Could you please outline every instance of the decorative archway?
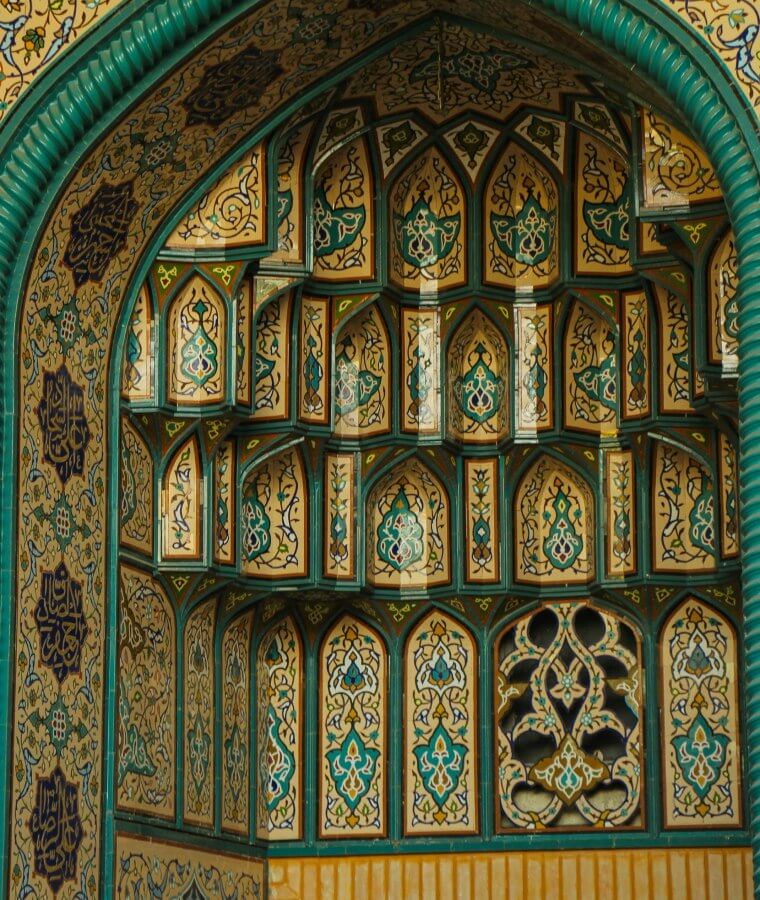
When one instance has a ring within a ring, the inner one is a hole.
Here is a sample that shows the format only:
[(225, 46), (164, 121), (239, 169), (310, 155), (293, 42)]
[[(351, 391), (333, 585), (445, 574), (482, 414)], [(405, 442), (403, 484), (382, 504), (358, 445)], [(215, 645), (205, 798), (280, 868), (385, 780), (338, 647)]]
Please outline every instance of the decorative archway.
[[(116, 499), (116, 488), (99, 463), (91, 465), (95, 452), (103, 456), (106, 443), (115, 446), (115, 429), (108, 435), (106, 409), (109, 397), (104, 379), (116, 307), (129, 277), (144, 275), (150, 256), (138, 257), (138, 248), (156, 247), (168, 230), (169, 189), (165, 197), (150, 196), (140, 211), (136, 192), (117, 179), (106, 188), (97, 180), (118, 160), (120, 166), (130, 161), (141, 177), (156, 183), (156, 171), (163, 178), (185, 180), (195, 164), (199, 176), (203, 165), (177, 153), (180, 142), (161, 132), (161, 123), (153, 121), (154, 135), (132, 130), (123, 156), (110, 158), (106, 168), (92, 169), (85, 163), (75, 184), (68, 185), (57, 207), (63, 220), (53, 215), (29, 267), (13, 245), (21, 231), (8, 228), (6, 267), (19, 260), (8, 280), (8, 298), (25, 297), (5, 318), (10, 324), (18, 321), (23, 337), (17, 376), (6, 378), (6, 396), (20, 414), (15, 423), (6, 416), (5, 428), (34, 429), (36, 419), (45, 435), (39, 455), (19, 453), (20, 473), (15, 483), (4, 485), (5, 509), (13, 510), (13, 494), (22, 498), (21, 484), (28, 485), (30, 504), (23, 498), (16, 523), (8, 515), (3, 524), (16, 537), (20, 558), (3, 565), (8, 597), (18, 589), (16, 638), (31, 647), (36, 642), (28, 628), (32, 609), (40, 598), (45, 606), (45, 585), (65, 596), (71, 626), (79, 636), (81, 655), (41, 663), (54, 673), (68, 714), (80, 715), (92, 741), (100, 728), (99, 702), (72, 688), (72, 676), (86, 671), (100, 675), (100, 692), (107, 681), (96, 669), (109, 633), (114, 634), (115, 608), (94, 600), (114, 596), (115, 579), (105, 566), (105, 548), (97, 529), (87, 538), (89, 555), (81, 557), (83, 575), (76, 579), (68, 570), (61, 573), (45, 555), (61, 545), (56, 535), (35, 533), (32, 513), (39, 507), (47, 518), (55, 505), (53, 495), (63, 496), (72, 479), (83, 477), (89, 486), (77, 500), (83, 511)], [(709, 61), (693, 59), (678, 31), (656, 10), (652, 13), (656, 26), (620, 3), (546, 3), (570, 23), (579, 25), (622, 56), (639, 63), (653, 82), (660, 84), (692, 126), (717, 164), (734, 225), (739, 255), (741, 394), (750, 397), (760, 365), (753, 357), (752, 328), (760, 260), (751, 253), (758, 196), (756, 170), (750, 151), (748, 122), (719, 71)], [(70, 94), (72, 106), (78, 104), (83, 116), (77, 137), (48, 130), (44, 140), (34, 143), (34, 128), (53, 128), (54, 119), (41, 116), (25, 136), (26, 159), (21, 163), (17, 154), (9, 166), (10, 177), (34, 159), (38, 174), (55, 172), (54, 154), (80, 140), (76, 156), (92, 141), (83, 135), (101, 103), (107, 102), (100, 86), (117, 71), (122, 82), (108, 99), (116, 112), (115, 95), (124, 96), (120, 111), (129, 103), (125, 88), (131, 76), (119, 64), (109, 72), (108, 50), (98, 62), (105, 79), (82, 80), (80, 96)], [(91, 747), (91, 768), (86, 772), (90, 786), (96, 787), (82, 807), (85, 825), (68, 843), (86, 863), (85, 890), (98, 891), (101, 832), (99, 822), (100, 796), (109, 808), (111, 787), (98, 785), (99, 751)], [(233, 153), (236, 129), (243, 128), (230, 111), (230, 98), (204, 91), (193, 92), (184, 102), (185, 124), (204, 129), (203, 116), (213, 123), (220, 157)], [(42, 795), (59, 797), (60, 803), (72, 805), (75, 792), (61, 768), (39, 773), (33, 756), (21, 752), (26, 737), (14, 741), (14, 758), (25, 774), (21, 792), (31, 800), (34, 781), (41, 774)], [(57, 187), (46, 185), (48, 202), (39, 204), (35, 215), (17, 215), (29, 208), (30, 198), (37, 199), (33, 191), (22, 197), (8, 182), (7, 221), (38, 234), (40, 222), (49, 217)], [(183, 28), (163, 32), (144, 30), (135, 41), (137, 53), (128, 60), (133, 70), (150, 71), (150, 61), (161, 45), (177, 40)], [(261, 89), (281, 75), (280, 64), (273, 56), (254, 54), (237, 61), (249, 75), (248, 90)], [(748, 618), (748, 634), (752, 634), (755, 586), (751, 583), (760, 549), (753, 546), (758, 537), (743, 517), (745, 594)], [(16, 669), (16, 703), (11, 705), (17, 726), (23, 714), (31, 715), (28, 695), (40, 675), (27, 654), (25, 670)], [(11, 820), (11, 841), (18, 851), (29, 844), (26, 816), (17, 811)], [(743, 402), (743, 439), (750, 440), (760, 412)], [(227, 73), (221, 60), (206, 60), (196, 65), (195, 74), (213, 67), (223, 82)], [(747, 459), (742, 472), (744, 503), (752, 485), (753, 464)], [(3, 431), (5, 459), (12, 460), (18, 434)], [(110, 220), (109, 246), (105, 246), (96, 222), (104, 217)], [(109, 867), (110, 823), (102, 831), (106, 871)], [(61, 395), (66, 397), (66, 417), (62, 424), (54, 407)], [(145, 212), (167, 223), (152, 236), (152, 223), (144, 218)], [(88, 304), (94, 312), (85, 341), (82, 310), (89, 314)], [(357, 11), (369, 6), (372, 17), (383, 17), (371, 4), (355, 3)], [(56, 344), (47, 358), (43, 348), (46, 340)], [(6, 638), (10, 648), (13, 628), (6, 621)], [(60, 186), (71, 169), (58, 169)], [(28, 270), (30, 289), (26, 297), (22, 289)], [(208, 35), (225, 24), (218, 20), (207, 30)], [(715, 113), (704, 117), (705, 106), (714, 103)], [(192, 6), (185, 6), (183, 16), (200, 12)], [(70, 338), (71, 316), (80, 317)], [(78, 302), (65, 313), (72, 296), (70, 285)], [(38, 822), (45, 811), (36, 803)], [(3, 541), (9, 555), (14, 541)], [(144, 65), (137, 62), (139, 52), (145, 53)], [(737, 112), (735, 123), (726, 110)], [(110, 648), (111, 668), (116, 648)], [(77, 119), (70, 107), (69, 122)], [(49, 486), (49, 497), (41, 487)], [(130, 231), (139, 227), (139, 236)]]

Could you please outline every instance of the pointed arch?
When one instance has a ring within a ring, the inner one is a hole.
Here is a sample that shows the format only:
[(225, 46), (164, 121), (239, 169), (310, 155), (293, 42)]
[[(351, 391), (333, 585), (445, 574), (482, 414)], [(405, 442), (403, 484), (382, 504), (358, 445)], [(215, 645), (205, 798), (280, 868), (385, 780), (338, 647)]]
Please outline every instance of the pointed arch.
[(246, 475), (242, 485), (240, 504), (240, 565), (242, 574), (269, 580), (304, 577), (309, 571), (309, 547), (307, 538), (310, 519), (309, 481), (301, 452), (296, 445), (266, 458)]
[(404, 831), (406, 835), (474, 834), (479, 828), (478, 791), (477, 647), (471, 632), (462, 624), (440, 609), (433, 609), (409, 631), (404, 650)]
[(175, 451), (165, 469), (162, 481), (161, 503), (162, 511), (162, 559), (169, 561), (195, 561), (201, 559), (204, 545), (203, 532), (203, 479), (200, 448), (197, 435), (193, 434)]
[(575, 250), (574, 271), (579, 276), (608, 275), (615, 274), (622, 275), (631, 273), (629, 246), (632, 215), (632, 185), (628, 162), (605, 142), (577, 129), (572, 129), (576, 137), (575, 202)]
[(652, 515), (652, 564), (656, 572), (675, 573), (713, 571), (716, 567), (717, 527), (714, 490), (714, 474), (703, 461), (671, 441), (653, 440), (650, 490)]
[(165, 334), (163, 342), (167, 377), (166, 396), (168, 402), (180, 406), (200, 406), (222, 403), (227, 399), (228, 361), (228, 312), (225, 300), (201, 274), (194, 274), (171, 301), (165, 315)]
[(721, 366), (724, 374), (735, 374), (738, 367), (738, 281), (736, 244), (733, 231), (729, 229), (716, 245), (711, 254), (708, 265), (708, 362)]
[(322, 640), (319, 657), (320, 700), (319, 743), (319, 780), (320, 788), (319, 837), (382, 837), (387, 831), (386, 786), (386, 734), (388, 727), (388, 653), (386, 644), (378, 631), (353, 614), (345, 613), (329, 629)]
[(367, 138), (358, 137), (331, 153), (321, 165), (314, 178), (314, 197), (312, 207), (312, 235), (314, 255), (313, 278), (328, 282), (375, 280), (375, 236), (377, 232), (375, 217), (375, 179)]
[(560, 196), (558, 183), (548, 169), (535, 156), (511, 140), (501, 152), (484, 187), (482, 199), (483, 221), (483, 253), (484, 279), (486, 283), (511, 289), (546, 289), (559, 278), (561, 237), (560, 220)]
[(250, 650), (253, 610), (232, 620), (225, 628), (221, 642), (221, 689), (222, 709), (220, 758), (221, 774), (221, 830), (248, 837), (250, 821), (249, 799), (251, 754)]
[(216, 682), (215, 633), (218, 599), (213, 596), (196, 607), (187, 619), (184, 630), (184, 676), (183, 680), (184, 698), (183, 709), (184, 731), (184, 782), (183, 807), (184, 821), (189, 824), (207, 828), (213, 828), (215, 803), (215, 732)]
[(510, 357), (506, 340), (497, 325), (477, 306), (463, 319), (450, 339), (447, 351), (447, 430), (450, 437), (463, 443), (488, 443), (501, 441), (509, 435)]
[(448, 492), (439, 477), (415, 455), (399, 463), (377, 481), (368, 494), (365, 505), (365, 537), (366, 577), (369, 584), (378, 588), (430, 588), (450, 583), (451, 577), (451, 502)]
[(730, 622), (718, 610), (691, 595), (677, 605), (663, 623), (660, 639), (662, 762), (664, 777), (664, 819), (667, 828), (696, 827), (700, 828), (735, 827), (742, 824), (742, 774), (738, 687), (739, 681), (739, 663), (736, 632)]
[(616, 429), (618, 421), (618, 350), (617, 329), (611, 321), (586, 303), (573, 299), (570, 303), (563, 331), (564, 405), (564, 420), (567, 428), (596, 434)]
[(120, 809), (173, 820), (176, 806), (176, 625), (174, 611), (161, 584), (145, 572), (123, 564), (120, 568), (118, 643), (117, 750), (117, 805)]
[(155, 333), (153, 301), (146, 281), (135, 298), (130, 317), (122, 364), (121, 393), (122, 398), (131, 403), (149, 403), (155, 399), (155, 360), (154, 349)]
[(304, 651), (299, 630), (292, 616), (286, 616), (270, 627), (259, 641), (256, 660), (257, 709), (257, 836), (270, 841), (301, 839), (303, 830), (303, 774), (304, 754), (303, 737), (305, 706), (303, 693), (304, 673)]
[(587, 481), (576, 471), (549, 453), (539, 453), (524, 471), (514, 496), (513, 511), (513, 533), (516, 581), (530, 584), (585, 584), (596, 577), (596, 513), (593, 493)]
[(153, 457), (149, 447), (138, 429), (132, 422), (128, 414), (122, 413), (120, 420), (120, 541), (122, 545), (147, 556), (153, 556), (154, 526), (154, 466)]
[(392, 420), (391, 397), (391, 340), (378, 301), (372, 301), (350, 318), (335, 336), (335, 354), (333, 387), (334, 431), (337, 436), (348, 438), (368, 437), (384, 433), (390, 429)]
[(389, 230), (391, 235), (389, 253), (389, 275), (391, 282), (401, 290), (416, 293), (437, 292), (461, 286), (467, 282), (467, 224), (466, 195), (459, 177), (443, 153), (435, 146), (431, 146), (409, 161), (397, 177), (389, 194)]

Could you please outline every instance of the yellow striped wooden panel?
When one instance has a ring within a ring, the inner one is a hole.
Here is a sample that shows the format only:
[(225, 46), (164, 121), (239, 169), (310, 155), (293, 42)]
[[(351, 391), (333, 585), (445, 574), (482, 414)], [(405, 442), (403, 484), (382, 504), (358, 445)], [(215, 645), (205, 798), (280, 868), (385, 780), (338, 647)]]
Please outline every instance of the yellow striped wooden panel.
[(752, 872), (750, 848), (732, 848), (668, 849), (482, 853), (390, 856), (361, 856), (346, 858), (269, 859), (269, 900), (449, 900), (643, 900), (752, 900)]

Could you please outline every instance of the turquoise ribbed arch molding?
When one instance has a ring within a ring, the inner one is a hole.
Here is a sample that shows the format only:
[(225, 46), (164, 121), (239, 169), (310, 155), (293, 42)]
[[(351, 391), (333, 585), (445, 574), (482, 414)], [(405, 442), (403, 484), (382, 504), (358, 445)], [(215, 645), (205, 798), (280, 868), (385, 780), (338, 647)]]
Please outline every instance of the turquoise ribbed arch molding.
[[(15, 340), (30, 252), (70, 172), (129, 105), (156, 84), (169, 67), (191, 54), (200, 43), (253, 3), (228, 0), (151, 0), (117, 11), (92, 30), (36, 82), (5, 119), (0, 139), (0, 313), (6, 351), (0, 359), (4, 408), (0, 423), (0, 451), (4, 473), (15, 472), (16, 420), (14, 407), (16, 392)], [(669, 96), (715, 163), (738, 242), (740, 285), (740, 433), (742, 445), (741, 496), (745, 616), (747, 715), (749, 791), (756, 883), (760, 882), (760, 516), (752, 516), (753, 504), (760, 502), (760, 144), (757, 118), (724, 64), (680, 21), (670, 16), (656, 0), (526, 0), (526, 4), (554, 15), (597, 41), (609, 53), (628, 63)], [(4, 477), (0, 486), (0, 590), (4, 598), (14, 597), (16, 478)], [(4, 735), (7, 760), (14, 711), (10, 708), (12, 661), (2, 675), (6, 686), (0, 700), (0, 733)], [(0, 608), (0, 658), (12, 660), (14, 608), (7, 600)], [(0, 815), (0, 851), (7, 871), (10, 822)], [(103, 872), (111, 868), (108, 816), (105, 816)], [(6, 811), (12, 774), (7, 770), (1, 786)], [(169, 224), (156, 235), (162, 240)]]

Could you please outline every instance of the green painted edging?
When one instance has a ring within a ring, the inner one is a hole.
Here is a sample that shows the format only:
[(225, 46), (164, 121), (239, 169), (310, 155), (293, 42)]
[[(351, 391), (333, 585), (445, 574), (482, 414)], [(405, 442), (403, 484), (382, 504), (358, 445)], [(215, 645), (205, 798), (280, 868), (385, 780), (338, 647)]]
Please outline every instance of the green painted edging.
[[(733, 90), (728, 69), (716, 67), (707, 48), (699, 48), (649, 0), (623, 4), (620, 0), (541, 0), (538, 5), (557, 14), (599, 40), (613, 52), (637, 64), (672, 97), (717, 165), (736, 232), (741, 283), (741, 371), (742, 441), (756, 440), (760, 426), (760, 402), (753, 412), (751, 400), (760, 389), (760, 355), (756, 352), (760, 338), (751, 338), (752, 327), (760, 324), (760, 227), (757, 168), (760, 152), (749, 110)], [(196, 35), (233, 5), (229, 0), (170, 0), (151, 7), (93, 59), (83, 57), (79, 72), (71, 74), (71, 84), (47, 105), (35, 110), (0, 160), (0, 208), (6, 228), (0, 238), (0, 280), (5, 298), (20, 296), (25, 274), (24, 252), (33, 250), (35, 237), (68, 172), (58, 164), (74, 147), (87, 148), (86, 133), (97, 122), (100, 129), (117, 104), (123, 108), (144, 72), (149, 74), (142, 86), (159, 78), (168, 54), (174, 58), (192, 48)], [(760, 462), (745, 456), (741, 479), (743, 552), (748, 647), (755, 638), (760, 642), (760, 525), (748, 521), (749, 502), (760, 494)], [(0, 586), (12, 597), (15, 575), (13, 550), (15, 482), (7, 477), (2, 486), (2, 532), (6, 549), (0, 572)], [(5, 403), (1, 436), (6, 471), (13, 471), (15, 440), (14, 354), (8, 353), (4, 361), (2, 390)], [(755, 825), (760, 824), (760, 782), (760, 752), (752, 751), (750, 801)], [(13, 609), (11, 603), (0, 623), (0, 650), (10, 668)], [(8, 347), (13, 347), (19, 304), (13, 299), (2, 312)], [(747, 654), (750, 695), (760, 686), (760, 647)], [(760, 736), (760, 698), (748, 707), (748, 730), (752, 747)], [(2, 697), (0, 724), (9, 725), (9, 692)], [(7, 815), (0, 825), (4, 861), (7, 850)], [(44, 75), (39, 78), (39, 97), (49, 83)], [(756, 867), (760, 856), (760, 839), (755, 837)]]

